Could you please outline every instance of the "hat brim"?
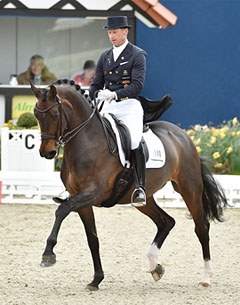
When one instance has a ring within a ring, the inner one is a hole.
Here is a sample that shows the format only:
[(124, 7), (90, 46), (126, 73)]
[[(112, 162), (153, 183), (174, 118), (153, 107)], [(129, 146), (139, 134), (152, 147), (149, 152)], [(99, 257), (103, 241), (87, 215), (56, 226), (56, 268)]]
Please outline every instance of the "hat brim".
[(126, 28), (130, 29), (131, 27), (131, 25), (118, 26), (114, 27), (109, 27), (106, 25), (102, 28), (107, 30), (116, 29)]

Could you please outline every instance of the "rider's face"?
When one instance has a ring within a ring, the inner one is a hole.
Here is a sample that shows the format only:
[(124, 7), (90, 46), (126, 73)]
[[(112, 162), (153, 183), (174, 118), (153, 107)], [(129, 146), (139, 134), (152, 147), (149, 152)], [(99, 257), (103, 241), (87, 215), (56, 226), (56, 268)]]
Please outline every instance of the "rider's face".
[(111, 29), (106, 32), (108, 32), (108, 36), (111, 43), (116, 47), (118, 47), (122, 45), (126, 41), (128, 33), (128, 28), (123, 28), (119, 29)]

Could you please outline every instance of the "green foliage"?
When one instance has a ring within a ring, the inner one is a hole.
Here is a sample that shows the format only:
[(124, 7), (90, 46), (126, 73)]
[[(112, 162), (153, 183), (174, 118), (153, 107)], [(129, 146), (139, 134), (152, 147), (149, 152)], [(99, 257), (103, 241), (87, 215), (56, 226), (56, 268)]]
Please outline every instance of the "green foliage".
[(220, 174), (240, 174), (240, 123), (237, 118), (232, 119), (232, 120), (225, 122), (218, 127), (213, 127), (196, 125), (191, 128), (187, 132), (193, 141), (199, 154), (213, 161), (215, 173)]
[(61, 171), (61, 169), (63, 158), (63, 148), (61, 145), (59, 152), (59, 153), (55, 159), (55, 171)]
[(21, 114), (19, 118), (18, 119), (17, 124), (17, 128), (31, 128), (38, 125), (38, 123), (35, 117), (32, 113), (28, 112), (24, 112), (26, 113)]

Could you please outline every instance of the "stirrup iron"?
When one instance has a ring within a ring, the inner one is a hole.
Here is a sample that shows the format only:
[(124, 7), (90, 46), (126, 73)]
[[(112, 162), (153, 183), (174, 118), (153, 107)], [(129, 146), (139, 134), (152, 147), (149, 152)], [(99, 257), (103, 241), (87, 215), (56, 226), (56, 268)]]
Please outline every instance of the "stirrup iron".
[(146, 194), (143, 188), (141, 187), (136, 188), (132, 193), (131, 198), (131, 205), (134, 207), (142, 207), (146, 205)]

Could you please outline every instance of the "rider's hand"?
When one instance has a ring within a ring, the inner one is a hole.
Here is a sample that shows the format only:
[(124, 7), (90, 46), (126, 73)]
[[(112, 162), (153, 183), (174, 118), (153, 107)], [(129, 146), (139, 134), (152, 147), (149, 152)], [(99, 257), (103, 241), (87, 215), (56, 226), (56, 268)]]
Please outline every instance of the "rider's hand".
[(98, 94), (98, 100), (101, 101), (105, 101), (110, 103), (112, 100), (117, 99), (116, 93), (112, 91), (111, 91), (108, 89), (103, 89), (105, 90), (100, 90)]

